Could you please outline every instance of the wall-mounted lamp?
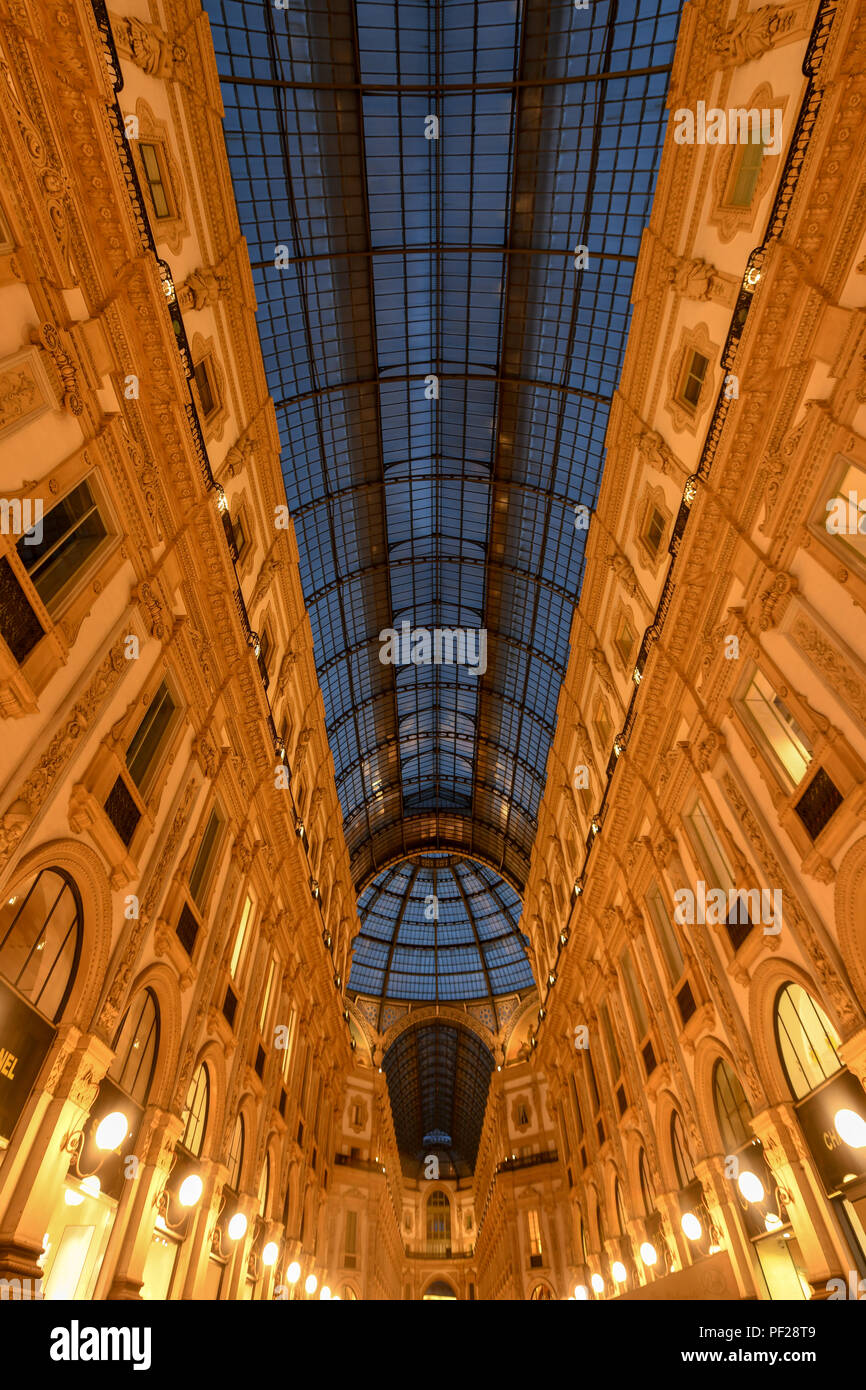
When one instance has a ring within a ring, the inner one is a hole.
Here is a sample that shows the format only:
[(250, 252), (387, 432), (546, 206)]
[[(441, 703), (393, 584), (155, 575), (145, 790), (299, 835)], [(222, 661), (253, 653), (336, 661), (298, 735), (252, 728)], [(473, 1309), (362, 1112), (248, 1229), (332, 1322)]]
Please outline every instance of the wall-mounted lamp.
[(835, 1113), (833, 1122), (837, 1133), (842, 1140), (852, 1148), (866, 1148), (866, 1122), (861, 1115), (849, 1108), (841, 1108)]
[[(61, 1152), (69, 1152), (74, 1160), (74, 1173), (80, 1179), (86, 1179), (98, 1173), (109, 1155), (119, 1153), (121, 1146), (129, 1133), (129, 1122), (123, 1111), (112, 1111), (100, 1120), (93, 1135), (93, 1143), (101, 1155), (90, 1174), (81, 1173), (80, 1162), (85, 1142), (85, 1130), (84, 1126), (67, 1134), (61, 1146)], [(95, 1181), (95, 1191), (90, 1191), (88, 1195), (98, 1195), (100, 1188), (98, 1177)], [(69, 1205), (78, 1205), (75, 1201)]]

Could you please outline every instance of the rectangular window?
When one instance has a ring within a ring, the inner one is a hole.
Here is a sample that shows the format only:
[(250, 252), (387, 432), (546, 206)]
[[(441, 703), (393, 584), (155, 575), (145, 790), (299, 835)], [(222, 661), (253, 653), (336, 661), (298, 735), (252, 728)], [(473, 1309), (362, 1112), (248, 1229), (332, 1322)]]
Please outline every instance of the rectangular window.
[(622, 1069), (615, 1036), (609, 1011), (606, 1003), (601, 1003), (600, 1013), (611, 1069), (611, 1075), (614, 1080), (621, 1075)]
[(726, 854), (717, 836), (708, 813), (702, 802), (698, 798), (693, 808), (684, 818), (698, 862), (705, 876), (708, 888), (723, 889), (726, 893), (734, 884), (734, 873)]
[(650, 507), (643, 532), (643, 536), (647, 546), (653, 555), (657, 554), (664, 538), (665, 530), (665, 524), (664, 517), (656, 507)]
[(222, 819), (218, 811), (214, 809), (209, 817), (190, 876), (190, 891), (196, 905), (201, 908), (207, 887), (211, 869), (215, 861)]
[(629, 663), (634, 647), (636, 636), (627, 618), (623, 617), (615, 640), (615, 644), (625, 664)]
[(294, 1038), (296, 1022), (296, 1012), (293, 1008), (290, 1015), (287, 1027), (286, 1044), (283, 1057), (282, 1070), (283, 1080), (288, 1081), (291, 1058), (293, 1050)]
[(162, 682), (154, 694), (146, 711), (130, 743), (126, 756), (126, 762), (131, 778), (142, 794), (167, 740), (172, 718), (177, 708), (165, 682)]
[(757, 669), (744, 694), (738, 701), (750, 724), (759, 731), (763, 742), (783, 769), (792, 790), (800, 783), (812, 759), (812, 749), (807, 737), (784, 702), (778, 696), (763, 672)]
[(246, 533), (243, 518), (243, 512), (239, 510), (233, 523), (233, 529), (235, 544), (238, 554), (239, 559), (242, 559), (249, 543), (249, 539)]
[(571, 1081), (572, 1095), (576, 1121), (578, 1142), (582, 1141), (584, 1134), (584, 1125), (580, 1103), (574, 1074), (572, 1072)]
[(643, 995), (639, 982), (637, 973), (630, 950), (626, 949), (620, 961), (625, 991), (628, 999), (638, 1038), (642, 1039), (648, 1031), (648, 1019)]
[(266, 626), (262, 631), (260, 638), (259, 663), (268, 671), (268, 660), (272, 647), (271, 637)]
[(528, 1212), (529, 1241), (530, 1247), (530, 1254), (539, 1257), (543, 1254), (539, 1215), (536, 1210), (532, 1209)]
[(608, 749), (612, 736), (612, 728), (604, 701), (599, 699), (596, 706), (594, 722), (596, 734), (603, 749)]
[(277, 957), (275, 956), (271, 961), (266, 984), (263, 994), (259, 1020), (259, 1032), (264, 1034), (266, 1026), (274, 979), (277, 966)]
[(35, 527), (17, 542), (16, 550), (43, 603), (51, 610), (52, 604), (91, 557), (108, 532), (89, 484), (84, 480), (43, 516), (41, 540), (31, 544), (31, 538), (35, 539)]
[(822, 504), (817, 520), (819, 528), (833, 538), (833, 543), (855, 553), (861, 563), (866, 562), (866, 469), (845, 459), (833, 493)]
[(710, 364), (708, 358), (698, 351), (692, 350), (688, 356), (680, 392), (681, 399), (693, 409), (697, 407), (704, 382)]
[(237, 980), (244, 965), (250, 932), (250, 927), (253, 904), (251, 897), (246, 896), (236, 937), (230, 964), (230, 975), (233, 980)]
[(346, 1214), (344, 1250), (344, 1268), (356, 1269), (357, 1251), (357, 1211), (349, 1210)]
[(171, 218), (172, 212), (166, 193), (162, 162), (156, 144), (139, 141), (139, 148), (145, 173), (150, 191), (156, 218), (161, 219)]
[(209, 365), (207, 359), (203, 358), (194, 366), (194, 376), (202, 412), (205, 419), (212, 415), (217, 407), (217, 398)]
[(731, 207), (750, 208), (753, 199), (761, 169), (764, 155), (764, 145), (760, 136), (753, 135), (750, 140), (734, 158), (724, 204)]
[(595, 1072), (591, 1057), (588, 1048), (583, 1054), (586, 1060), (587, 1079), (588, 1083), (593, 1112), (597, 1112), (600, 1107), (600, 1101)]
[(657, 884), (653, 883), (645, 897), (650, 916), (656, 929), (658, 941), (672, 982), (679, 980), (684, 971), (684, 961), (670, 916), (663, 895)]

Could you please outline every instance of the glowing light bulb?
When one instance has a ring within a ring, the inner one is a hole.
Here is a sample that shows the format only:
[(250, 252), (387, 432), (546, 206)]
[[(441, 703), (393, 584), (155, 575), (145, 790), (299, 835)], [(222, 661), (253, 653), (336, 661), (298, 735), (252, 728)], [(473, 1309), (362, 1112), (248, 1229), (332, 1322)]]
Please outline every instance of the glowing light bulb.
[(199, 1200), (202, 1194), (203, 1186), (201, 1177), (196, 1174), (191, 1174), (181, 1183), (178, 1194), (178, 1199), (181, 1205), (188, 1208), (194, 1206)]
[(111, 1151), (118, 1148), (126, 1137), (129, 1129), (127, 1118), (121, 1111), (115, 1111), (106, 1116), (98, 1125), (95, 1135), (95, 1142), (98, 1149), (105, 1151)]
[(322, 1287), (319, 1295), (320, 1301), (331, 1301), (331, 1289), (326, 1285)]
[(681, 1223), (682, 1229), (687, 1238), (693, 1241), (699, 1240), (702, 1235), (702, 1229), (701, 1224), (696, 1215), (692, 1212), (687, 1212), (682, 1216)]
[(599, 1294), (604, 1292), (604, 1280), (599, 1274), (595, 1273), (591, 1277), (591, 1285), (594, 1292)]
[(654, 1265), (657, 1261), (657, 1253), (655, 1248), (651, 1243), (647, 1241), (640, 1246), (640, 1255), (645, 1265), (650, 1266)]
[(301, 1269), (299, 1264), (297, 1261), (293, 1261), (288, 1268), (286, 1277), (288, 1282), (293, 1285), (299, 1280), (301, 1273)]
[(834, 1119), (834, 1126), (841, 1139), (852, 1148), (866, 1148), (866, 1121), (856, 1112), (845, 1107), (836, 1112)]
[(740, 1173), (738, 1180), (738, 1187), (745, 1200), (751, 1203), (758, 1203), (764, 1200), (765, 1194), (764, 1187), (757, 1175), (749, 1170), (745, 1170)]
[(305, 1281), (305, 1291), (309, 1296), (315, 1293), (318, 1283), (317, 1278), (314, 1274), (310, 1274)]
[(778, 1214), (771, 1212), (765, 1216), (765, 1230), (772, 1231), (780, 1229), (783, 1223)]
[(269, 1242), (264, 1246), (261, 1257), (263, 1265), (267, 1267), (273, 1266), (276, 1262), (278, 1254), (278, 1245), (274, 1242)]
[(627, 1273), (625, 1265), (620, 1261), (614, 1261), (611, 1267), (611, 1273), (616, 1283), (625, 1283), (627, 1280)]
[(233, 1240), (237, 1240), (241, 1239), (245, 1236), (248, 1224), (246, 1215), (241, 1212), (237, 1212), (231, 1219), (228, 1226), (228, 1235)]
[(574, 1291), (574, 1299), (577, 1301), (584, 1301), (588, 1300), (588, 1291), (585, 1285), (576, 1285)]

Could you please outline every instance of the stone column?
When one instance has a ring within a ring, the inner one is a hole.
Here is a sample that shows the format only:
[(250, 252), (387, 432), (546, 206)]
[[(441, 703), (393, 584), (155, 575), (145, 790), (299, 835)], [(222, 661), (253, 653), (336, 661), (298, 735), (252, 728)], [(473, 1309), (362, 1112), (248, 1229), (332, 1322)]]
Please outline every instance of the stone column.
[[(232, 1211), (228, 1213), (229, 1220), (237, 1211), (246, 1214), (248, 1224), (246, 1233), (242, 1239), (234, 1242), (227, 1239), (230, 1251), (229, 1267), (223, 1289), (222, 1297), (227, 1300), (239, 1300), (240, 1291), (246, 1279), (250, 1252), (254, 1234), (254, 1228), (258, 1205), (257, 1198), (250, 1194), (242, 1193)], [(233, 1244), (234, 1250), (230, 1249)]]
[[(158, 1211), (158, 1200), (170, 1172), (175, 1144), (183, 1131), (181, 1119), (171, 1113), (149, 1106), (141, 1124), (134, 1151), (138, 1161), (137, 1175), (129, 1181), (120, 1205), (97, 1287), (97, 1295), (111, 1300), (140, 1299), (145, 1267)], [(174, 1200), (170, 1220), (183, 1213)]]
[(717, 1154), (695, 1163), (695, 1173), (701, 1182), (707, 1207), (711, 1218), (719, 1233), (720, 1244), (726, 1241), (740, 1295), (743, 1299), (755, 1297), (759, 1293), (753, 1274), (753, 1252), (743, 1221), (741, 1209), (735, 1193), (733, 1180), (726, 1176), (724, 1158)]
[(55, 1059), (42, 1094), (31, 1096), (29, 1122), (26, 1111), (18, 1125), (24, 1124), (21, 1140), (10, 1147), (0, 1173), (5, 1180), (2, 1196), (6, 1204), (0, 1226), (0, 1277), (40, 1279), (42, 1270), (39, 1265), (47, 1221), (62, 1188), (73, 1155), (67, 1144), (86, 1124), (101, 1081), (113, 1057), (111, 1049), (96, 1035), (80, 1035), (72, 1028), (62, 1041), (57, 1039)]
[(211, 1251), (213, 1233), (219, 1214), (222, 1201), (222, 1189), (228, 1175), (226, 1167), (221, 1163), (211, 1160), (203, 1160), (200, 1166), (203, 1188), (202, 1196), (196, 1210), (193, 1227), (185, 1242), (182, 1257), (185, 1267), (182, 1290), (178, 1296), (185, 1300), (191, 1300), (202, 1296), (208, 1259)]
[[(827, 1200), (821, 1192), (793, 1105), (788, 1102), (754, 1115), (751, 1128), (763, 1145), (765, 1157), (776, 1183), (789, 1197), (786, 1213), (803, 1256), (806, 1278), (817, 1294), (824, 1291), (829, 1279), (843, 1272), (843, 1253), (827, 1209)], [(850, 1258), (846, 1253), (844, 1260), (845, 1272)]]

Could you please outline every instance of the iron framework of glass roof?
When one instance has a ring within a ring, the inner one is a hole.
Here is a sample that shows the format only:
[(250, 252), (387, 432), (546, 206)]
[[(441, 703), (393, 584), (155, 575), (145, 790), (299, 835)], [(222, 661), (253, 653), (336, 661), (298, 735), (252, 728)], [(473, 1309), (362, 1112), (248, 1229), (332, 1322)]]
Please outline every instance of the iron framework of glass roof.
[[(404, 1172), (409, 1176), (419, 1177), (416, 1166), (427, 1149), (445, 1149), (458, 1177), (467, 1175), (474, 1167), (494, 1062), (492, 1054), (472, 1032), (456, 1025), (434, 1022), (407, 1030), (396, 1039), (383, 1059), (398, 1147)], [(426, 1143), (437, 1129), (450, 1139), (447, 1146)]]
[(350, 984), (351, 990), (383, 998), (445, 1002), (486, 998), (495, 1005), (495, 997), (533, 987), (533, 979), (526, 953), (526, 940), (519, 930), (520, 900), (511, 888), (489, 867), (452, 856), (415, 856), (381, 872), (362, 892), (359, 901), (361, 928), (355, 942)]
[[(290, 8), (207, 0), (225, 104), (225, 134), (242, 229), (250, 248), (266, 371), (280, 426), (287, 496), (298, 536), (301, 570), (355, 883), (361, 891), (388, 865), (434, 849), (491, 865), (520, 892), (525, 884), (584, 559), (585, 531), (575, 527), (575, 505), (593, 507), (598, 493), (605, 429), (625, 347), (634, 267), (660, 157), (680, 0), (597, 0), (581, 11), (569, 0), (315, 0)], [(466, 663), (382, 662), (380, 633), (408, 630), (487, 632), (487, 670), (476, 675)], [(590, 251), (586, 269), (574, 266), (578, 244)]]

